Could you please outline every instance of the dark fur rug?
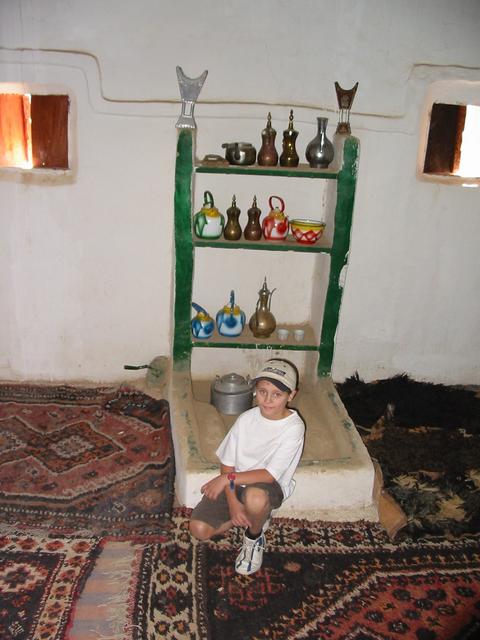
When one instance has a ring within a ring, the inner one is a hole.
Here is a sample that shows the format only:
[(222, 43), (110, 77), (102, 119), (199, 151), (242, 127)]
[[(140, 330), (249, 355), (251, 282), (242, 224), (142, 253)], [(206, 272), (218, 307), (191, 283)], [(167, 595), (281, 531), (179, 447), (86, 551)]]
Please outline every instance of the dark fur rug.
[(358, 425), (370, 427), (387, 413), (388, 406), (393, 405), (396, 426), (410, 428), (425, 426), (448, 430), (462, 429), (471, 434), (480, 434), (480, 389), (476, 390), (471, 388), (451, 386), (415, 381), (405, 374), (369, 383), (364, 382), (356, 374), (336, 386), (353, 421)]
[(404, 375), (366, 384), (356, 375), (336, 386), (341, 398), (356, 425), (371, 456), (379, 462), (383, 472), (385, 489), (394, 497), (407, 515), (408, 523), (403, 532), (416, 538), (427, 535), (459, 535), (480, 530), (480, 392), (474, 388), (456, 387), (415, 381)]

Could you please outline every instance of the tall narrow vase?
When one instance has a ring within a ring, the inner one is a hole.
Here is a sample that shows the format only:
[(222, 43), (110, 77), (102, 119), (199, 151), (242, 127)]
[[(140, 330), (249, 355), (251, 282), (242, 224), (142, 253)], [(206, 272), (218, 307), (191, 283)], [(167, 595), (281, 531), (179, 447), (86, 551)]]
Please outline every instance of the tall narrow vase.
[(306, 158), (311, 168), (327, 168), (332, 161), (334, 156), (334, 148), (332, 142), (327, 138), (326, 131), (328, 120), (328, 118), (318, 117), (317, 122), (318, 131), (314, 139), (307, 145), (306, 152)]

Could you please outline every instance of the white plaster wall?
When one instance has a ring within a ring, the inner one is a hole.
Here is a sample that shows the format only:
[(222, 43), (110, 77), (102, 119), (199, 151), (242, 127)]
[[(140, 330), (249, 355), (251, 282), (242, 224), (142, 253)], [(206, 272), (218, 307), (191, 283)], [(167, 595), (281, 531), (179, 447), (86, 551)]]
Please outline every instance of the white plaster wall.
[[(196, 110), (199, 155), (220, 151), (222, 141), (241, 138), (257, 143), (269, 108), (280, 136), (293, 106), (301, 155), (313, 134), (317, 115), (330, 117), (329, 133), (333, 133), (336, 116), (335, 79), (346, 88), (360, 81), (351, 126), (361, 142), (361, 160), (349, 266), (334, 363), (334, 378), (341, 379), (357, 370), (368, 379), (406, 371), (414, 377), (449, 383), (480, 383), (480, 288), (477, 250), (480, 221), (480, 190), (420, 181), (415, 173), (425, 99), (432, 84), (443, 79), (468, 83), (470, 99), (480, 105), (479, 39), (480, 5), (476, 0), (444, 1), (345, 0), (334, 3), (304, 0), (294, 3), (272, 0), (181, 2), (98, 0), (4, 0), (0, 6), (0, 82), (22, 82), (42, 90), (56, 84), (72, 96), (74, 156), (72, 174), (51, 183), (5, 171), (0, 176), (0, 377), (4, 379), (119, 379), (124, 363), (143, 363), (170, 351), (171, 295), (175, 124), (179, 110), (175, 65), (180, 64), (190, 77), (210, 70)], [(245, 264), (245, 278), (257, 290), (258, 272), (253, 263)], [(289, 313), (289, 303), (278, 296), (277, 318)]]

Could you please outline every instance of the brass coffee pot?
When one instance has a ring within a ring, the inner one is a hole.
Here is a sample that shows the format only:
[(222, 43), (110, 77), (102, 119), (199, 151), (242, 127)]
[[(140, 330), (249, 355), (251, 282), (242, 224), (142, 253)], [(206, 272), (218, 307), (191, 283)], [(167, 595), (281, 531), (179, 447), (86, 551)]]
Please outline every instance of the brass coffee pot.
[(256, 306), (255, 312), (250, 319), (249, 324), (250, 329), (255, 337), (260, 338), (268, 338), (274, 331), (276, 327), (276, 321), (274, 315), (270, 310), (271, 304), (271, 298), (275, 289), (271, 291), (268, 289), (265, 276), (263, 285), (261, 289), (258, 293), (259, 297)]
[(283, 150), (280, 159), (280, 165), (287, 167), (296, 167), (299, 163), (299, 157), (296, 150), (296, 140), (299, 132), (294, 129), (293, 120), (293, 110), (290, 110), (290, 112), (288, 128), (283, 131)]

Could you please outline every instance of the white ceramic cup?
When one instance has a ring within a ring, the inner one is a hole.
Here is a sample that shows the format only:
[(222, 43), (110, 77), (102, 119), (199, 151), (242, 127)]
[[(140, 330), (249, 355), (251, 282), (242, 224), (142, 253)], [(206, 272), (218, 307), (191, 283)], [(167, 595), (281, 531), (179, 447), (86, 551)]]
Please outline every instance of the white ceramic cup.
[(286, 341), (287, 340), (289, 335), (289, 330), (288, 329), (280, 328), (278, 330), (277, 328), (277, 333), (279, 340), (284, 341)]
[(305, 333), (306, 332), (302, 329), (295, 329), (294, 332), (294, 337), (297, 342), (299, 342), (303, 341)]

